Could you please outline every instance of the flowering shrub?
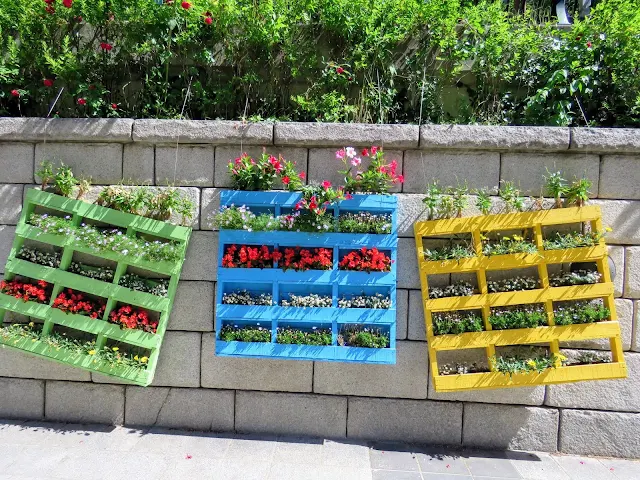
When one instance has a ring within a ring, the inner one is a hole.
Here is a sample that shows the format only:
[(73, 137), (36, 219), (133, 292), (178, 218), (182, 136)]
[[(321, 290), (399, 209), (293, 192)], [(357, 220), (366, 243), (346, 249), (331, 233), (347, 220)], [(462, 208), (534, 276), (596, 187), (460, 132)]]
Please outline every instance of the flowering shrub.
[(72, 262), (69, 267), (67, 271), (77, 274), (90, 278), (99, 280), (107, 282), (112, 282), (115, 274), (114, 270), (110, 268), (101, 266), (102, 267), (92, 267), (76, 262)]
[(239, 207), (233, 205), (221, 207), (220, 212), (212, 216), (212, 223), (215, 228), (236, 230), (257, 231), (271, 231), (278, 230), (281, 226), (281, 222), (279, 218), (271, 214), (265, 213), (257, 215), (252, 212), (244, 205)]
[(376, 328), (364, 327), (357, 325), (346, 325), (342, 326), (337, 339), (338, 345), (350, 347), (377, 348), (385, 348), (389, 347), (389, 335), (381, 330)]
[(366, 294), (350, 296), (344, 296), (338, 299), (338, 308), (357, 308), (380, 309), (387, 309), (391, 308), (391, 297), (379, 293), (372, 295), (366, 295)]
[(332, 296), (325, 296), (316, 294), (302, 295), (289, 294), (287, 299), (281, 299), (280, 304), (283, 307), (332, 307)]
[(443, 287), (429, 287), (429, 298), (433, 299), (449, 297), (460, 296), (469, 296), (475, 294), (475, 287), (471, 284), (464, 281), (460, 281), (450, 285)]
[(2, 280), (0, 283), (0, 292), (4, 294), (9, 295), (15, 298), (20, 299), (26, 302), (29, 301), (46, 304), (50, 293), (49, 290), (50, 285), (46, 282), (42, 280), (39, 280), (34, 284), (17, 280), (10, 281)]
[(493, 309), (489, 317), (489, 322), (494, 329), (498, 330), (524, 328), (532, 328), (547, 325), (547, 315), (544, 306), (538, 305), (527, 305), (525, 306), (505, 307)]
[(272, 294), (263, 293), (255, 295), (246, 290), (240, 290), (229, 293), (224, 293), (222, 299), (222, 304), (261, 306), (272, 306), (273, 304)]
[(129, 273), (122, 276), (119, 281), (119, 285), (134, 290), (149, 293), (153, 295), (165, 297), (168, 295), (169, 279), (158, 279), (152, 280), (138, 276), (139, 275)]
[(342, 270), (374, 272), (383, 272), (390, 271), (392, 262), (389, 256), (375, 248), (369, 249), (363, 247), (359, 250), (353, 251), (347, 254), (340, 260), (339, 267)]
[(296, 344), (307, 345), (326, 346), (332, 344), (332, 333), (330, 329), (317, 329), (317, 327), (312, 327), (311, 331), (294, 328), (278, 328), (276, 338), (276, 342), (280, 344)]
[(158, 322), (150, 319), (148, 313), (144, 310), (133, 307), (129, 305), (125, 305), (109, 313), (109, 322), (120, 325), (122, 328), (143, 330), (148, 333), (156, 333), (158, 325)]
[(294, 214), (287, 218), (288, 223), (286, 225), (290, 225), (290, 230), (304, 231), (313, 232), (334, 230), (334, 218), (332, 214), (327, 215), (327, 207), (342, 200), (352, 198), (351, 194), (345, 194), (342, 186), (335, 189), (332, 187), (330, 182), (325, 180), (321, 186), (313, 185), (302, 187), (302, 199), (296, 204)]
[(41, 265), (53, 268), (58, 268), (60, 264), (61, 256), (60, 252), (46, 252), (33, 248), (23, 246), (17, 254), (17, 258)]
[(226, 249), (222, 259), (222, 266), (228, 268), (272, 268), (274, 263), (281, 259), (282, 255), (278, 250), (270, 251), (268, 247), (264, 245), (260, 247), (255, 247), (243, 245), (239, 248), (235, 245), (229, 245)]
[[(347, 147), (336, 152), (336, 158), (342, 161), (345, 169), (338, 172), (344, 175), (345, 183), (345, 190), (348, 192), (354, 192), (359, 191), (371, 193), (386, 193), (394, 184), (403, 183), (404, 179), (403, 175), (397, 173), (397, 169), (398, 165), (396, 159), (388, 164), (385, 163), (383, 150), (381, 147), (373, 146), (369, 149), (366, 148), (361, 151), (359, 157), (356, 150), (352, 147)], [(369, 164), (366, 170), (358, 168), (362, 166), (362, 157), (369, 159)]]
[(224, 325), (221, 330), (220, 339), (226, 342), (236, 341), (241, 342), (255, 342), (266, 343), (271, 342), (271, 330), (260, 326), (248, 326), (240, 327), (237, 325)]
[(512, 356), (493, 356), (490, 360), (496, 370), (506, 375), (511, 376), (518, 373), (530, 373), (535, 372), (540, 373), (549, 368), (555, 368), (557, 363), (564, 363), (567, 358), (563, 355), (542, 353), (537, 355), (525, 356), (518, 355)]
[(347, 233), (378, 234), (387, 234), (391, 233), (392, 223), (392, 219), (390, 214), (375, 214), (364, 211), (355, 213), (344, 213), (339, 215), (338, 221), (339, 231)]
[(601, 280), (602, 276), (598, 271), (578, 270), (573, 272), (568, 272), (554, 275), (549, 278), (549, 284), (553, 287), (577, 285), (593, 284), (597, 283)]
[(597, 245), (606, 233), (605, 232), (610, 230), (610, 227), (603, 232), (593, 232), (583, 233), (577, 232), (563, 233), (557, 232), (548, 239), (545, 239), (543, 243), (545, 250), (553, 250), (575, 248), (585, 247)]
[(71, 289), (67, 289), (58, 295), (54, 301), (52, 306), (66, 313), (70, 313), (80, 315), (84, 315), (94, 319), (101, 318), (104, 314), (106, 303), (104, 300), (93, 300), (89, 298), (82, 292), (76, 292)]
[(269, 155), (265, 151), (257, 161), (253, 159), (245, 153), (228, 164), (228, 170), (231, 176), (232, 184), (233, 188), (239, 190), (259, 191), (270, 190), (277, 178), (280, 178), (283, 184), (287, 190), (292, 191), (301, 189), (305, 176), (304, 172), (297, 173), (293, 162), (287, 161), (280, 155), (277, 159), (274, 155)]
[(450, 312), (436, 312), (432, 314), (433, 326), (435, 335), (454, 334), (458, 334), (468, 332), (479, 332), (484, 330), (484, 325), (482, 317), (472, 312), (456, 311)]
[(285, 248), (281, 266), (283, 270), (293, 269), (297, 271), (316, 270), (328, 270), (332, 269), (333, 263), (333, 253), (332, 249), (322, 248), (305, 249), (307, 248), (293, 247), (295, 248)]
[(504, 292), (531, 290), (539, 287), (539, 278), (518, 276), (502, 280), (492, 281), (487, 282), (488, 291), (489, 293)]
[(611, 314), (610, 310), (603, 305), (601, 300), (593, 301), (578, 301), (563, 305), (554, 308), (554, 321), (556, 325), (562, 325), (581, 324), (598, 322), (608, 320)]

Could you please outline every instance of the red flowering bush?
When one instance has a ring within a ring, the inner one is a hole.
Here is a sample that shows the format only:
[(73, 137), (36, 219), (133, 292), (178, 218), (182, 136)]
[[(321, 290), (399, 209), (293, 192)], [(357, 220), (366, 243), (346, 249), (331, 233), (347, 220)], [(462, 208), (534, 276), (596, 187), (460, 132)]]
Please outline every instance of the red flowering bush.
[[(336, 158), (344, 163), (345, 169), (338, 172), (345, 176), (346, 190), (348, 192), (360, 191), (374, 193), (386, 193), (395, 184), (404, 183), (404, 175), (397, 173), (398, 165), (396, 159), (386, 165), (383, 151), (381, 147), (373, 146), (369, 149), (364, 147), (359, 157), (356, 150), (352, 147), (347, 147), (336, 152)], [(360, 168), (362, 164), (362, 157), (370, 159), (369, 164), (366, 170)]]
[(158, 325), (158, 322), (150, 319), (147, 312), (141, 309), (135, 308), (129, 305), (125, 305), (113, 311), (109, 315), (109, 322), (120, 325), (122, 328), (143, 330), (148, 333), (156, 333)]
[(6, 281), (4, 280), (0, 282), (0, 292), (25, 301), (31, 301), (39, 303), (47, 303), (48, 295), (49, 295), (47, 291), (50, 285), (46, 282), (42, 280), (38, 280), (35, 285), (27, 282), (22, 282), (17, 280), (11, 281)]
[(278, 261), (282, 258), (282, 254), (276, 250), (272, 251), (266, 246), (254, 247), (243, 245), (238, 248), (235, 244), (226, 248), (225, 253), (222, 259), (222, 266), (228, 268), (272, 268), (274, 262)]
[(82, 292), (76, 292), (71, 289), (66, 289), (57, 296), (53, 303), (53, 307), (61, 310), (64, 312), (88, 316), (94, 319), (101, 318), (104, 313), (106, 303), (102, 300), (98, 300), (96, 301), (86, 297)]
[(295, 169), (295, 163), (286, 160), (280, 155), (277, 159), (274, 155), (269, 155), (264, 152), (258, 160), (255, 160), (245, 153), (228, 164), (228, 169), (232, 179), (233, 188), (240, 190), (259, 191), (271, 189), (276, 178), (280, 178), (285, 186), (290, 191), (299, 190), (303, 185), (302, 181), (305, 177), (304, 172), (297, 173)]
[(353, 251), (345, 255), (339, 262), (339, 268), (342, 270), (362, 271), (371, 272), (381, 272), (390, 271), (392, 262), (389, 256), (380, 251), (376, 248), (369, 249), (363, 247), (359, 250)]
[(330, 270), (333, 264), (332, 249), (322, 248), (305, 249), (298, 247), (293, 248), (285, 248), (281, 266), (283, 270), (293, 269), (297, 271), (303, 271), (311, 269), (318, 270)]

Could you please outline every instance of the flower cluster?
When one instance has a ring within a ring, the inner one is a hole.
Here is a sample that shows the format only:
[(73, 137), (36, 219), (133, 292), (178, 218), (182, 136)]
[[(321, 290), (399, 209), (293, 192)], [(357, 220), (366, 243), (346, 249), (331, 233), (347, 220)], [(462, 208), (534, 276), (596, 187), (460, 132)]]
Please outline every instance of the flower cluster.
[[(544, 240), (543, 245), (545, 250), (554, 250), (576, 248), (592, 246), (597, 245), (604, 236), (606, 232), (593, 232), (583, 233), (577, 232), (563, 233), (557, 232), (549, 238)], [(611, 230), (610, 228), (605, 230), (607, 231)]]
[(549, 280), (550, 286), (554, 287), (575, 285), (596, 284), (601, 280), (602, 276), (598, 271), (577, 270), (573, 272), (569, 272), (553, 275)]
[(41, 265), (53, 268), (58, 268), (61, 260), (61, 254), (58, 252), (44, 252), (34, 248), (23, 246), (17, 254), (17, 258)]
[(276, 342), (280, 344), (295, 344), (304, 345), (327, 346), (332, 344), (332, 331), (329, 329), (317, 329), (317, 327), (312, 327), (311, 330), (305, 330), (290, 327), (286, 328), (278, 328), (276, 338)]
[(97, 252), (113, 252), (123, 256), (130, 256), (139, 257), (149, 261), (156, 262), (160, 261), (175, 262), (181, 260), (184, 250), (184, 246), (176, 242), (163, 242), (158, 240), (148, 241), (143, 238), (126, 235), (122, 230), (113, 228), (101, 229), (84, 223), (78, 227), (73, 224), (70, 216), (61, 217), (51, 216), (47, 214), (32, 214), (29, 219), (30, 224), (49, 234), (71, 237), (78, 243)]
[(357, 308), (380, 309), (391, 309), (391, 297), (378, 293), (371, 295), (367, 295), (363, 293), (362, 295), (344, 296), (338, 299), (338, 308)]
[(376, 248), (369, 249), (363, 247), (359, 250), (353, 251), (347, 254), (340, 260), (339, 269), (344, 270), (374, 272), (383, 272), (390, 271), (392, 262), (391, 258)]
[(548, 318), (543, 305), (533, 305), (506, 307), (492, 309), (489, 319), (489, 323), (491, 324), (493, 329), (499, 330), (525, 328), (532, 328), (547, 325)]
[(267, 190), (271, 189), (277, 177), (280, 179), (287, 190), (292, 191), (298, 190), (302, 187), (305, 176), (304, 172), (297, 173), (295, 169), (295, 163), (285, 160), (282, 156), (276, 157), (263, 152), (259, 160), (255, 160), (245, 153), (238, 157), (233, 161), (228, 163), (228, 170), (231, 177), (233, 188), (239, 190)]
[(224, 293), (222, 299), (222, 304), (239, 305), (262, 306), (273, 306), (272, 294), (260, 293), (259, 295), (255, 295), (246, 290), (241, 290), (229, 293)]
[(370, 234), (387, 234), (391, 233), (392, 225), (392, 219), (390, 214), (375, 214), (365, 211), (360, 212), (339, 214), (338, 221), (339, 232)]
[(76, 292), (71, 289), (67, 289), (58, 295), (54, 301), (52, 306), (64, 312), (80, 315), (85, 315), (95, 319), (101, 318), (104, 314), (106, 302), (100, 299), (94, 301), (81, 292)]
[(332, 307), (332, 296), (325, 296), (316, 294), (302, 295), (289, 294), (289, 299), (281, 299), (280, 305), (284, 307)]
[[(349, 192), (360, 191), (374, 193), (386, 193), (393, 184), (403, 183), (404, 179), (403, 175), (397, 172), (398, 164), (396, 160), (394, 160), (388, 164), (385, 163), (384, 154), (382, 147), (372, 146), (373, 147), (363, 149), (360, 154), (352, 147), (347, 147), (336, 152), (336, 158), (344, 163), (344, 169), (338, 172), (344, 175), (345, 183), (345, 190)], [(369, 166), (365, 169), (361, 168), (363, 162), (362, 158), (369, 158)]]
[(281, 266), (283, 270), (293, 269), (297, 271), (316, 270), (330, 270), (333, 265), (333, 250), (325, 248), (318, 248), (308, 249), (297, 247), (292, 248), (285, 248)]
[(67, 271), (77, 274), (90, 278), (99, 280), (107, 282), (112, 282), (115, 273), (113, 269), (106, 267), (96, 267), (85, 265), (81, 263), (76, 262), (72, 262), (69, 267)]
[(129, 305), (124, 305), (109, 314), (109, 322), (120, 325), (122, 328), (143, 330), (148, 333), (156, 333), (158, 325), (158, 322), (150, 319), (148, 313), (144, 310), (135, 308)]
[(579, 301), (568, 303), (554, 308), (554, 321), (556, 325), (566, 325), (592, 323), (608, 320), (611, 314), (610, 310), (602, 304), (602, 300), (594, 300), (592, 301)]
[(258, 323), (257, 326), (245, 326), (241, 327), (238, 325), (224, 325), (221, 330), (220, 335), (220, 339), (226, 342), (236, 341), (241, 342), (254, 342), (267, 343), (271, 342), (271, 330), (267, 328), (263, 328)]
[(43, 280), (39, 280), (34, 284), (17, 280), (10, 281), (2, 280), (0, 283), (0, 293), (2, 293), (24, 301), (30, 301), (40, 303), (46, 303), (49, 295), (49, 284)]
[(168, 295), (169, 279), (160, 279), (152, 280), (144, 278), (132, 273), (127, 274), (123, 275), (119, 281), (119, 285), (134, 290), (149, 293), (153, 295), (165, 297)]
[(454, 334), (458, 334), (468, 332), (478, 332), (484, 330), (483, 320), (481, 316), (473, 312), (457, 311), (452, 311), (448, 312), (436, 312), (432, 314), (433, 327), (435, 335)]
[(511, 375), (519, 373), (530, 373), (535, 372), (540, 373), (549, 368), (555, 368), (558, 363), (564, 363), (567, 359), (564, 355), (560, 355), (544, 353), (539, 355), (525, 356), (516, 355), (514, 356), (493, 356), (490, 360), (496, 370), (506, 375)]
[(282, 254), (278, 250), (270, 251), (268, 247), (264, 245), (257, 247), (243, 245), (239, 247), (235, 245), (231, 245), (226, 248), (222, 261), (222, 266), (228, 268), (272, 268), (274, 263), (278, 261), (282, 258)]
[(318, 232), (328, 231), (334, 229), (334, 219), (333, 215), (327, 214), (327, 207), (335, 203), (343, 200), (352, 198), (351, 194), (345, 194), (342, 186), (336, 189), (332, 188), (331, 183), (325, 180), (321, 186), (315, 185), (306, 186), (302, 188), (302, 197), (295, 206), (295, 216), (288, 221), (293, 224), (292, 228), (299, 231)]
[(538, 252), (537, 248), (535, 244), (519, 235), (508, 236), (504, 236), (496, 240), (491, 240), (484, 236), (481, 236), (483, 245), (483, 254), (487, 256), (519, 253), (534, 254)]
[(492, 281), (487, 282), (488, 291), (489, 293), (518, 291), (535, 289), (539, 287), (539, 279), (532, 277), (519, 276), (502, 280)]
[(365, 327), (358, 325), (346, 325), (342, 326), (337, 339), (338, 345), (350, 347), (375, 348), (385, 348), (389, 347), (389, 335), (385, 332), (377, 328)]
[(475, 287), (471, 284), (462, 280), (451, 285), (448, 285), (444, 287), (429, 287), (429, 298), (432, 299), (461, 296), (472, 296), (475, 292)]
[(281, 228), (281, 222), (279, 218), (267, 213), (257, 215), (252, 212), (244, 205), (238, 207), (234, 205), (220, 207), (220, 212), (216, 214), (212, 217), (212, 223), (215, 228), (225, 229), (253, 231), (273, 231)]

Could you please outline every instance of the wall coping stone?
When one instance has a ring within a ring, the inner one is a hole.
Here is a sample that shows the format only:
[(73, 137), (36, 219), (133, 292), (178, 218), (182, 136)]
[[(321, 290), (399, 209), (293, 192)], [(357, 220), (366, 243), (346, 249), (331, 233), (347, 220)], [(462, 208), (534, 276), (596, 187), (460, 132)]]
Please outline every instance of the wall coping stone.
[(189, 143), (221, 145), (238, 142), (248, 145), (271, 145), (273, 141), (273, 124), (268, 122), (248, 123), (239, 121), (199, 120), (142, 119), (136, 120), (133, 126), (133, 141), (152, 143)]
[(570, 149), (580, 151), (611, 153), (635, 153), (640, 152), (640, 129), (628, 128), (571, 128), (571, 142)]
[(93, 142), (130, 142), (134, 120), (129, 119), (95, 118), (91, 119), (77, 118), (54, 119), (48, 118), (24, 118), (0, 117), (0, 140), (5, 141), (74, 141)]
[(461, 149), (484, 150), (523, 150), (546, 151), (565, 151), (569, 149), (570, 137), (570, 128), (561, 127), (523, 126), (494, 126), (472, 125), (436, 125), (421, 125), (420, 130), (420, 149)]

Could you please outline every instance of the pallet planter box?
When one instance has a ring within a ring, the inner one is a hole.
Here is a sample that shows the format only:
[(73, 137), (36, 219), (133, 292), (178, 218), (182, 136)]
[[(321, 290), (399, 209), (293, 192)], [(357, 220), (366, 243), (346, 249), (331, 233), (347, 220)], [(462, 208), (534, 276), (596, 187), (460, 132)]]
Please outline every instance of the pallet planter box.
[[(43, 323), (43, 332), (50, 333), (56, 326), (86, 334), (95, 340), (97, 351), (112, 341), (149, 351), (146, 368), (124, 366), (99, 360), (90, 355), (55, 347), (44, 340), (35, 340), (25, 337), (0, 337), (1, 345), (65, 364), (117, 378), (142, 386), (148, 386), (153, 379), (164, 334), (166, 330), (192, 228), (180, 226), (135, 215), (37, 190), (32, 189), (27, 192), (24, 208), (16, 230), (16, 236), (5, 269), (5, 279), (10, 281), (17, 276), (44, 281), (53, 285), (50, 301), (45, 304), (20, 300), (0, 292), (0, 325), (7, 312), (21, 314)], [(152, 262), (139, 257), (122, 255), (116, 252), (96, 251), (81, 244), (72, 237), (47, 233), (26, 222), (39, 206), (70, 217), (76, 227), (86, 220), (126, 230), (126, 236), (144, 235), (156, 239), (176, 242), (182, 246), (181, 258), (175, 262), (162, 261)], [(96, 319), (63, 311), (52, 307), (55, 297), (65, 289), (71, 289), (107, 300), (104, 314)], [(151, 311), (159, 316), (156, 334), (136, 329), (125, 329), (116, 324), (108, 322), (109, 314), (120, 305), (129, 305)], [(168, 280), (168, 294), (163, 296), (135, 290), (119, 285), (120, 280), (130, 266), (165, 276)], [(117, 266), (111, 282), (90, 278), (68, 271), (75, 251), (100, 259), (115, 262)], [(18, 254), (26, 239), (62, 249), (60, 265), (56, 268), (37, 264), (18, 258)]]
[[(513, 213), (417, 222), (414, 228), (432, 378), (436, 390), (440, 392), (564, 383), (588, 380), (626, 378), (627, 370), (622, 349), (620, 327), (617, 321), (614, 299), (614, 287), (611, 281), (604, 238), (596, 246), (559, 250), (545, 250), (543, 246), (543, 227), (589, 222), (593, 231), (602, 231), (601, 211), (598, 206), (584, 206), (523, 213)], [(494, 357), (497, 346), (529, 345), (544, 343), (549, 345), (551, 353), (559, 354), (559, 342), (593, 339), (609, 338), (612, 363), (557, 366), (539, 373), (518, 373), (510, 376), (497, 371), (446, 375), (440, 374), (437, 357), (438, 351), (484, 348), (488, 358)], [(544, 304), (549, 326), (493, 331), (488, 320), (492, 307)], [(553, 302), (573, 300), (585, 300), (601, 298), (611, 313), (609, 321), (561, 326), (555, 326), (553, 319)], [(532, 229), (537, 250), (536, 254), (483, 255), (482, 232), (510, 231), (519, 229)], [(423, 252), (424, 237), (449, 236), (458, 234), (470, 234), (476, 255), (458, 260), (428, 261)], [(488, 293), (486, 271), (537, 267), (541, 287), (533, 290)], [(549, 286), (548, 265), (571, 262), (595, 262), (602, 281), (595, 284), (554, 287)], [(432, 299), (429, 298), (428, 274), (475, 273), (480, 294)], [(457, 334), (435, 335), (431, 313), (459, 310), (481, 310), (485, 331)]]
[[(389, 195), (354, 195), (353, 199), (328, 207), (336, 217), (342, 212), (366, 211), (375, 214), (390, 214), (392, 219), (391, 234), (311, 233), (287, 231), (255, 232), (221, 229), (219, 235), (219, 258), (216, 305), (216, 355), (251, 358), (268, 358), (352, 362), (379, 364), (395, 364), (396, 352), (396, 316), (397, 198)], [(226, 247), (233, 244), (278, 247), (327, 248), (333, 250), (333, 265), (331, 270), (284, 271), (275, 265), (271, 268), (222, 268), (222, 258)], [(268, 211), (276, 215), (293, 210), (302, 196), (298, 192), (266, 192), (222, 191), (221, 206), (244, 205), (256, 213)], [(338, 263), (343, 254), (363, 247), (376, 248), (387, 253), (393, 261), (390, 272), (368, 272), (338, 270)], [(341, 346), (337, 343), (340, 332), (345, 325), (355, 325), (382, 330), (389, 335), (389, 348), (372, 348)], [(276, 342), (278, 328), (287, 326), (302, 329), (316, 327), (331, 330), (332, 344), (325, 346), (282, 344)], [(219, 338), (223, 325), (261, 325), (271, 331), (271, 342), (265, 343), (254, 342), (224, 341)], [(383, 292), (392, 299), (390, 309), (338, 308), (338, 298), (344, 294), (358, 295), (364, 292), (369, 294)], [(271, 294), (273, 299), (272, 306), (254, 306), (222, 304), (223, 294), (241, 289)], [(332, 307), (284, 307), (279, 304), (288, 292), (300, 295), (319, 293), (332, 297)]]

